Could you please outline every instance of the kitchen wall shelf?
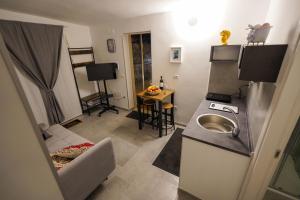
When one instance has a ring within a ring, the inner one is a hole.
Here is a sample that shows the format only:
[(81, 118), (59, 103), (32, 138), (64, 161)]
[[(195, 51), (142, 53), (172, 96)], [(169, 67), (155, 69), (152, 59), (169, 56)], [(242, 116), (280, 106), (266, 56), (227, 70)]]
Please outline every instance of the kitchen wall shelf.
[(248, 46), (244, 46), (239, 66), (239, 80), (251, 81), (258, 82), (276, 82), (279, 73), (288, 45), (286, 44), (281, 44), (277, 45), (268, 45)]
[(217, 46), (211, 46), (210, 61), (211, 62), (238, 62), (239, 60), (240, 53), (241, 49), (241, 45), (219, 45)]

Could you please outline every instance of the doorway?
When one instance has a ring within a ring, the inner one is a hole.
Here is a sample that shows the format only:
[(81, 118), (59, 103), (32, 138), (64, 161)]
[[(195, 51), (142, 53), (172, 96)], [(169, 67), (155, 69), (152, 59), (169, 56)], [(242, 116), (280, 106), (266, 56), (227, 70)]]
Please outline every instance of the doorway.
[(273, 177), (270, 185), (265, 195), (264, 200), (274, 200), (272, 199), (281, 200), (291, 200), (300, 199), (300, 117), (290, 138), (276, 171)]
[[(129, 48), (132, 72), (133, 92), (134, 97), (135, 97), (137, 93), (142, 91), (152, 84), (152, 66), (151, 43), (151, 35), (150, 31), (145, 33), (139, 33), (129, 34)], [(136, 106), (136, 102), (135, 101), (134, 106)]]

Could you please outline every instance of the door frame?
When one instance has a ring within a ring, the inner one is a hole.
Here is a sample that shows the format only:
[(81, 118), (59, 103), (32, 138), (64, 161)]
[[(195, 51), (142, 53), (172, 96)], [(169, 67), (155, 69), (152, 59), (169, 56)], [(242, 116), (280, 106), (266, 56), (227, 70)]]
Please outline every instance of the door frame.
[[(265, 193), (281, 159), (282, 155), (296, 124), (300, 114), (300, 85), (299, 81), (300, 67), (300, 56), (299, 27), (296, 33), (297, 35), (295, 39), (295, 48), (291, 50), (290, 58), (281, 80), (277, 86), (270, 107), (257, 147), (253, 153), (251, 162), (247, 173), (238, 199), (241, 200), (258, 200), (263, 199)], [(275, 156), (278, 150), (280, 152), (279, 156)]]
[(123, 51), (124, 63), (125, 69), (126, 83), (128, 102), (128, 110), (130, 110), (134, 109), (135, 101), (137, 100), (133, 97), (135, 96), (134, 84), (132, 81), (133, 78), (131, 77), (134, 77), (134, 72), (131, 67), (132, 60), (131, 59), (131, 45), (130, 36), (128, 33), (124, 33), (122, 36)]
[[(123, 45), (123, 54), (125, 62), (124, 61), (126, 72), (127, 85), (128, 101), (128, 108), (132, 110), (133, 109), (136, 107), (136, 95), (135, 82), (134, 78), (135, 76), (134, 72), (134, 68), (132, 56), (132, 52), (131, 35), (137, 35), (149, 33), (151, 36), (151, 31), (149, 30), (150, 31), (146, 31), (134, 32), (124, 33), (122, 37)], [(151, 41), (151, 55), (152, 53), (152, 39)]]

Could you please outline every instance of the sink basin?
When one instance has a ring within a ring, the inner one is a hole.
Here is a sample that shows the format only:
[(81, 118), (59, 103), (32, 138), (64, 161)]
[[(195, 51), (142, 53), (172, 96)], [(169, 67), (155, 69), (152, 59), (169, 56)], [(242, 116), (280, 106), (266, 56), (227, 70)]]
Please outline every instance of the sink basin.
[(198, 125), (203, 128), (212, 132), (219, 133), (232, 133), (233, 129), (238, 127), (237, 126), (236, 123), (232, 120), (228, 118), (221, 115), (213, 114), (203, 114), (199, 116), (198, 115), (197, 121)]

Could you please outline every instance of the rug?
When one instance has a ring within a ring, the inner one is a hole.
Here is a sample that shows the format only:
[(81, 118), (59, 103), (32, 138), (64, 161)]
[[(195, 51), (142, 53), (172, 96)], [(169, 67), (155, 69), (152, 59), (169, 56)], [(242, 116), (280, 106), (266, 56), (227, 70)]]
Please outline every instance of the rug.
[(137, 111), (133, 111), (129, 113), (126, 117), (137, 120), (139, 119), (139, 115)]
[(162, 150), (153, 163), (153, 165), (157, 167), (174, 175), (179, 176), (180, 167), (181, 151), (182, 139), (182, 135), (183, 129), (179, 128), (177, 128), (167, 143)]
[[(126, 117), (136, 120), (139, 120), (139, 115), (138, 111), (133, 111), (129, 113)], [(148, 116), (148, 119), (146, 115), (144, 115), (144, 123), (147, 124), (152, 125), (151, 117), (150, 119)], [(156, 120), (155, 119), (154, 124), (156, 124)]]

